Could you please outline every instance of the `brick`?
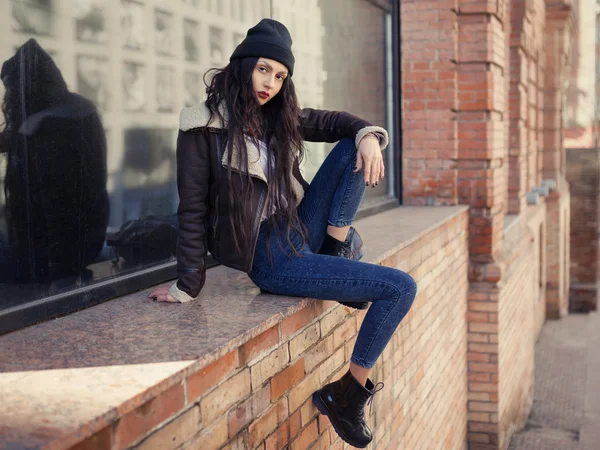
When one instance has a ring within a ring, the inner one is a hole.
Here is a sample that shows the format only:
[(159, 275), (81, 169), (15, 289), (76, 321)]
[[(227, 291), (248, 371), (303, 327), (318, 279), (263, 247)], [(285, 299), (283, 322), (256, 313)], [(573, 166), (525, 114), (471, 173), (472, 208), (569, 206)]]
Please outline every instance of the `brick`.
[(469, 331), (473, 333), (497, 333), (498, 331), (498, 325), (493, 323), (485, 323), (471, 322), (468, 326)]
[(467, 341), (470, 343), (474, 342), (475, 343), (489, 343), (490, 341), (490, 335), (481, 333), (467, 333)]
[[(233, 405), (247, 398), (251, 394), (250, 383), (250, 373), (249, 369), (244, 369), (243, 371), (235, 375), (221, 385), (215, 390), (202, 399), (200, 405), (201, 405), (202, 421), (206, 426), (211, 423), (218, 417), (227, 411)], [(226, 420), (229, 417), (225, 415)]]
[(301, 411), (299, 408), (297, 411), (290, 415), (290, 421), (289, 419), (290, 429), (290, 437), (293, 439), (300, 431), (302, 427), (301, 422)]
[(469, 343), (468, 346), (468, 350), (472, 352), (489, 353), (493, 353), (497, 354), (498, 352), (498, 346), (494, 344), (485, 344)]
[[(330, 312), (320, 319), (321, 332), (321, 336), (324, 337), (328, 335), (335, 327), (346, 320), (347, 314), (346, 310), (341, 304)], [(351, 317), (347, 319), (354, 321), (354, 318)]]
[(306, 426), (312, 419), (314, 417), (319, 413), (316, 407), (313, 403), (311, 397), (300, 407), (301, 413), (301, 421), (302, 427)]
[(476, 402), (472, 401), (468, 403), (468, 407), (469, 411), (476, 412), (496, 412), (498, 409), (498, 405), (494, 403), (486, 402)]
[(305, 353), (304, 357), (305, 363), (305, 368), (306, 372), (312, 372), (318, 364), (319, 364), (327, 358), (333, 353), (333, 336), (329, 335), (328, 337), (324, 339), (319, 342), (313, 347)]
[(188, 442), (197, 434), (200, 429), (200, 412), (198, 406), (193, 407), (173, 420), (163, 427), (156, 431), (138, 445), (137, 444), (136, 449), (145, 450), (163, 449), (166, 450), (175, 449)]
[(309, 306), (304, 308), (285, 319), (281, 323), (281, 339), (285, 339), (307, 325), (310, 324), (314, 317), (314, 313), (312, 307)]
[(305, 450), (316, 440), (318, 436), (318, 432), (317, 421), (313, 420), (308, 426), (303, 429), (297, 439), (293, 440), (291, 444), (291, 450)]
[(490, 437), (488, 434), (482, 433), (468, 433), (467, 438), (469, 442), (475, 442), (488, 444), (491, 443)]
[(467, 312), (466, 315), (466, 320), (470, 322), (488, 322), (488, 313), (484, 312)]
[(221, 448), (228, 440), (228, 429), (227, 416), (223, 416), (211, 426), (203, 431), (190, 445), (185, 446), (186, 450), (216, 450)]
[(240, 364), (244, 365), (267, 350), (275, 346), (279, 341), (279, 326), (274, 326), (248, 341), (240, 347)]
[(250, 423), (252, 419), (260, 415), (269, 407), (271, 402), (270, 387), (267, 385), (253, 394), (250, 398), (242, 403), (236, 408), (229, 412), (228, 424), (229, 428), (229, 436), (236, 436), (246, 425)]
[(474, 421), (470, 421), (468, 424), (468, 430), (472, 432), (476, 432), (489, 433), (494, 434), (498, 432), (498, 427), (496, 424), (484, 423), (479, 423)]
[(495, 392), (499, 389), (498, 388), (497, 384), (493, 383), (483, 383), (469, 382), (469, 388), (471, 391), (480, 392)]
[(305, 372), (304, 359), (299, 359), (299, 360), (272, 378), (270, 383), (271, 389), (271, 399), (275, 400), (290, 389), (301, 380), (304, 378)]
[(238, 350), (229, 353), (200, 370), (189, 376), (186, 381), (187, 387), (188, 404), (192, 402), (198, 398), (210, 389), (214, 387), (221, 381), (226, 378), (237, 369), (239, 362)]
[(115, 429), (115, 449), (123, 449), (129, 446), (137, 440), (141, 438), (153, 428), (179, 411), (183, 409), (185, 403), (183, 385), (177, 384), (133, 411), (123, 416), (118, 422)]
[(316, 343), (317, 343), (320, 337), (320, 328), (318, 322), (309, 326), (295, 337), (289, 341), (289, 346), (291, 359), (293, 360), (306, 351), (310, 347)]
[(490, 400), (490, 394), (486, 392), (468, 392), (467, 395), (467, 400), (482, 401), (486, 402)]
[(323, 386), (330, 375), (344, 366), (345, 360), (345, 347), (340, 347), (335, 353), (327, 358), (318, 368), (320, 384)]
[(263, 383), (287, 366), (290, 360), (289, 351), (287, 345), (282, 345), (260, 360), (250, 367), (252, 384), (252, 391), (259, 389)]
[(234, 438), (225, 446), (220, 449), (222, 450), (246, 450), (248, 447), (248, 432), (243, 432)]
[(268, 437), (265, 441), (265, 450), (279, 450), (285, 447), (289, 442), (289, 427), (290, 429), (289, 421), (285, 421), (284, 423), (279, 426), (275, 432)]
[(489, 362), (490, 360), (490, 355), (486, 353), (471, 352), (467, 352), (467, 361), (485, 362)]
[(309, 374), (297, 385), (289, 392), (289, 407), (292, 412), (299, 408), (319, 387), (319, 375), (317, 371)]
[(497, 303), (489, 302), (483, 302), (469, 301), (468, 304), (468, 310), (471, 311), (497, 312), (498, 311), (498, 307)]
[(315, 318), (316, 317), (318, 317), (322, 315), (322, 314), (339, 305), (340, 304), (336, 301), (324, 300), (316, 300), (313, 305)]
[(355, 335), (357, 330), (356, 327), (356, 320), (349, 318), (343, 324), (334, 330), (334, 348), (337, 348), (349, 341), (351, 337)]
[(474, 372), (478, 372), (497, 373), (498, 371), (498, 365), (496, 364), (474, 363), (468, 363), (468, 370)]
[(113, 427), (109, 426), (96, 433), (90, 437), (70, 448), (73, 450), (111, 450), (112, 446), (112, 428)]
[(248, 441), (250, 448), (255, 448), (260, 443), (265, 440), (267, 436), (274, 432), (288, 417), (288, 403), (286, 398), (282, 398), (270, 408), (259, 418), (250, 425), (248, 431)]
[(322, 434), (331, 427), (332, 427), (331, 423), (328, 417), (324, 415), (320, 414), (318, 416), (318, 425), (319, 433)]
[(474, 421), (477, 422), (490, 422), (490, 414), (488, 413), (474, 412), (469, 412), (467, 415), (467, 420), (470, 422)]

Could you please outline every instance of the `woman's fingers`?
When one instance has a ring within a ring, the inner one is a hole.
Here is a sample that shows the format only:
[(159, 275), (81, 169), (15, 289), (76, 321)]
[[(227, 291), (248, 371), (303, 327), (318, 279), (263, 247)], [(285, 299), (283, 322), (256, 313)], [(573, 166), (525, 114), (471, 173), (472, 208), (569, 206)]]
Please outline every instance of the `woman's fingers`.
[(160, 296), (164, 296), (164, 295), (168, 294), (169, 288), (167, 287), (161, 287), (154, 289), (148, 296), (148, 298), (152, 298)]
[(148, 298), (150, 298), (159, 302), (178, 302), (176, 299), (169, 294), (169, 288), (167, 287), (161, 287), (154, 289), (148, 296)]
[(365, 156), (364, 161), (364, 179), (366, 186), (369, 186), (371, 182), (371, 178), (372, 164), (371, 158)]
[(363, 166), (363, 158), (361, 153), (359, 152), (356, 157), (356, 166), (354, 170), (354, 172), (357, 172), (361, 170)]

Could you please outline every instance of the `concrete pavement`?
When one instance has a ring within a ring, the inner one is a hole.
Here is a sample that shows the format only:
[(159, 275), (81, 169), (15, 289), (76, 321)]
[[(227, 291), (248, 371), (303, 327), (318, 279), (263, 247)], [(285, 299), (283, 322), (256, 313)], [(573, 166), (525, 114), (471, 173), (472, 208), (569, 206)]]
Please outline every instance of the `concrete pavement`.
[(535, 391), (533, 407), (525, 429), (514, 435), (509, 446), (509, 450), (600, 450), (600, 313), (570, 315), (558, 321), (549, 321), (545, 324), (536, 347)]

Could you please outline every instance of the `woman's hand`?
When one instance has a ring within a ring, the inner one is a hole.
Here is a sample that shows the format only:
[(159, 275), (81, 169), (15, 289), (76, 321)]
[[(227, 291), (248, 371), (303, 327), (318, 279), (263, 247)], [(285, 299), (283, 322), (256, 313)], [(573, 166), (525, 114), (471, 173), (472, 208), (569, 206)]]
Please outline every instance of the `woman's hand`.
[(385, 170), (382, 154), (377, 136), (370, 134), (361, 139), (357, 151), (357, 162), (355, 172), (357, 172), (364, 168), (364, 179), (366, 186), (370, 185), (374, 187), (384, 178)]
[(157, 300), (159, 302), (173, 302), (177, 303), (178, 301), (169, 294), (169, 287), (159, 287), (149, 294), (148, 297), (149, 298)]

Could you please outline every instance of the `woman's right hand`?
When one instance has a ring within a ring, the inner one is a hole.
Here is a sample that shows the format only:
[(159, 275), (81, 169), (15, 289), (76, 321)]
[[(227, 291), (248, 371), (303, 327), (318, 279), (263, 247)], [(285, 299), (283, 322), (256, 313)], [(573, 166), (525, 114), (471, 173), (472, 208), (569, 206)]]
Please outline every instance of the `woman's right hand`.
[(178, 303), (178, 300), (177, 300), (168, 293), (169, 291), (169, 287), (161, 287), (157, 288), (148, 295), (148, 299), (149, 298), (153, 299), (159, 302), (171, 302)]

